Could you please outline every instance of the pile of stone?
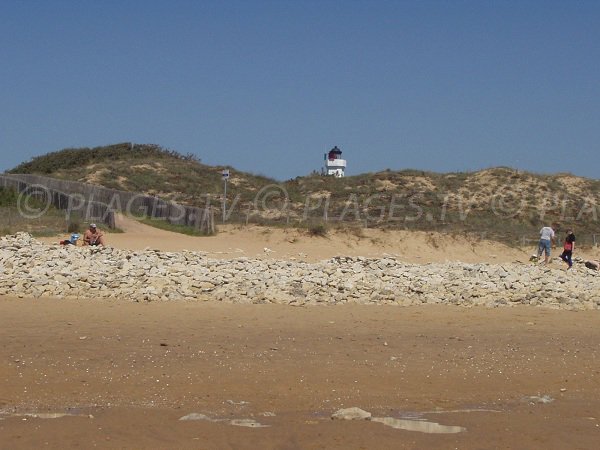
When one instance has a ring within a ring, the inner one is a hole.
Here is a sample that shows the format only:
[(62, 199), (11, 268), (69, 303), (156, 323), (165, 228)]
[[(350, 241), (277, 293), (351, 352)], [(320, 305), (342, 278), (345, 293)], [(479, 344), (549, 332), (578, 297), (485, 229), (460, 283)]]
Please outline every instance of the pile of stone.
[(521, 304), (567, 309), (600, 309), (600, 273), (580, 265), (574, 270), (566, 272), (562, 266), (542, 266), (531, 264), (467, 264), (458, 262), (420, 265), (405, 263), (393, 258), (338, 257), (316, 263), (238, 258), (227, 260), (210, 259), (200, 252), (131, 251), (109, 248), (45, 245), (24, 232), (0, 238), (0, 295), (15, 295), (21, 297), (113, 298), (136, 301), (175, 300), (212, 300), (239, 303), (277, 303), (295, 305), (339, 304), (344, 303), (417, 305), (423, 304), (482, 305), (490, 307)]

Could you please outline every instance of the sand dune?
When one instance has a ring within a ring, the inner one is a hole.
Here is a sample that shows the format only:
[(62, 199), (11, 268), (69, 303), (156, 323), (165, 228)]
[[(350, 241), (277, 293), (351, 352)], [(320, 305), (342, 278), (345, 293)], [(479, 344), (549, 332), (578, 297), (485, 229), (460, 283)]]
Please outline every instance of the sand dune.
[[(255, 258), (295, 259), (313, 262), (337, 256), (356, 256), (377, 257), (391, 255), (407, 262), (421, 263), (453, 261), (472, 262), (503, 262), (526, 261), (533, 250), (532, 248), (521, 249), (490, 241), (456, 237), (432, 232), (367, 229), (345, 231), (333, 230), (324, 237), (308, 235), (305, 231), (292, 228), (283, 228), (256, 226), (219, 225), (217, 236), (203, 237), (190, 236), (160, 229), (143, 224), (133, 219), (119, 215), (117, 225), (124, 233), (107, 233), (107, 245), (130, 250), (141, 250), (148, 248), (170, 251), (192, 250), (206, 252), (208, 256), (215, 258), (232, 258), (244, 256)], [(65, 236), (40, 239), (48, 243), (54, 243)]]
[[(343, 231), (331, 230), (325, 237), (309, 236), (306, 231), (293, 228), (282, 228), (251, 225), (219, 225), (217, 235), (206, 237), (191, 236), (155, 228), (119, 214), (116, 224), (124, 233), (112, 233), (106, 231), (108, 245), (118, 248), (133, 250), (156, 249), (164, 251), (180, 251), (185, 250), (206, 252), (207, 256), (219, 259), (243, 257), (278, 259), (294, 259), (313, 262), (337, 256), (354, 256), (377, 257), (392, 255), (405, 262), (421, 263), (455, 261), (471, 263), (483, 263), (526, 262), (535, 250), (535, 243), (525, 247), (509, 246), (494, 241), (448, 235), (434, 232), (369, 229)], [(587, 259), (600, 259), (600, 250), (596, 248), (576, 249), (575, 255)], [(45, 243), (55, 243), (67, 236), (60, 236), (39, 238)], [(562, 251), (557, 247), (554, 251), (556, 256)], [(536, 236), (531, 236), (533, 243)]]

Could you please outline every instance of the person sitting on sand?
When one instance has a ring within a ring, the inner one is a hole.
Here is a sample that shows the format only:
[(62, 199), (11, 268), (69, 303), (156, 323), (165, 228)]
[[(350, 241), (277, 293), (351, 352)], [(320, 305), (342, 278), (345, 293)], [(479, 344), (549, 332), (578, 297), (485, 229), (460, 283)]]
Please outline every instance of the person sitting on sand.
[(574, 250), (576, 238), (572, 230), (568, 229), (564, 244), (563, 252), (560, 256), (561, 259), (568, 264), (568, 269), (571, 269), (573, 264), (572, 261), (572, 254)]
[(92, 223), (89, 227), (89, 229), (85, 232), (83, 241), (83, 245), (98, 246), (105, 246), (104, 240), (104, 236), (102, 232), (98, 230), (96, 224)]

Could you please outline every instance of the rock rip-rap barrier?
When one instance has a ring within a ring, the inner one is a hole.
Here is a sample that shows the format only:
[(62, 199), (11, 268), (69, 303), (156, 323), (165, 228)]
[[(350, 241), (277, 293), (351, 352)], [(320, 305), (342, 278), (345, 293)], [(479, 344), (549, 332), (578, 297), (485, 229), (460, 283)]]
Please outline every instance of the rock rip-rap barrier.
[(418, 305), (422, 304), (483, 305), (490, 307), (521, 304), (573, 310), (600, 308), (600, 273), (579, 266), (576, 271), (566, 271), (556, 268), (524, 264), (467, 264), (458, 262), (420, 265), (405, 263), (392, 258), (338, 257), (317, 263), (241, 258), (226, 260), (211, 259), (201, 252), (130, 251), (112, 248), (61, 246), (44, 245), (25, 232), (0, 238), (0, 295), (15, 295), (23, 297), (111, 298), (136, 301), (177, 300), (212, 300), (239, 303), (276, 303), (296, 305), (338, 304), (345, 303)]

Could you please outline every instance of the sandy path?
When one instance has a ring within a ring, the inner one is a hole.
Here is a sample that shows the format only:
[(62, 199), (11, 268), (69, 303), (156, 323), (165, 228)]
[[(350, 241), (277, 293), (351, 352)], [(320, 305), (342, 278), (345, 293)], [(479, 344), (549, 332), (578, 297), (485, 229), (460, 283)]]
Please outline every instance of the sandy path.
[[(0, 447), (5, 448), (218, 448), (379, 448), (538, 448), (553, 449), (596, 448), (600, 438), (600, 314), (596, 312), (569, 313), (531, 308), (467, 309), (440, 307), (401, 308), (352, 306), (297, 308), (268, 305), (232, 305), (209, 303), (155, 303), (151, 304), (4, 299), (0, 299), (0, 407), (5, 413), (0, 421)], [(358, 406), (378, 416), (401, 417), (409, 412), (422, 413), (425, 420), (467, 428), (459, 434), (427, 434), (390, 428), (379, 423), (333, 421), (328, 418), (337, 408)], [(270, 427), (253, 429), (230, 425), (231, 419), (252, 419)], [(24, 413), (67, 413), (83, 416), (48, 419), (29, 417)], [(196, 412), (221, 421), (178, 421), (179, 417)], [(547, 404), (528, 402), (527, 397), (547, 395), (555, 400)]]
[[(359, 232), (349, 232), (331, 231), (326, 237), (310, 237), (303, 230), (253, 226), (220, 225), (218, 235), (209, 237), (194, 237), (155, 228), (123, 216), (118, 216), (117, 225), (125, 233), (107, 233), (107, 243), (113, 247), (135, 250), (141, 250), (148, 248), (170, 251), (192, 250), (206, 252), (208, 256), (215, 258), (233, 258), (243, 256), (254, 258), (294, 259), (309, 261), (318, 261), (340, 255), (353, 256), (381, 257), (387, 255), (393, 255), (404, 261), (420, 263), (453, 261), (474, 262), (502, 262), (527, 261), (532, 252), (530, 248), (520, 249), (485, 240), (476, 242), (436, 233), (397, 231), (384, 231), (376, 229), (364, 229)], [(55, 243), (66, 236), (47, 238), (41, 238), (45, 243)]]

